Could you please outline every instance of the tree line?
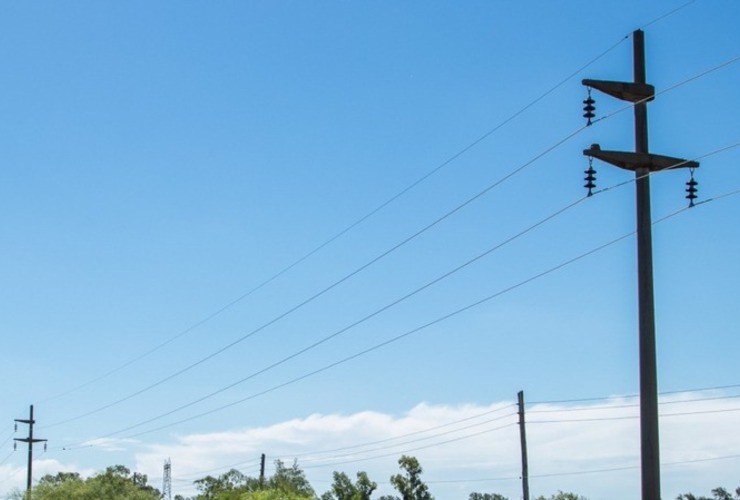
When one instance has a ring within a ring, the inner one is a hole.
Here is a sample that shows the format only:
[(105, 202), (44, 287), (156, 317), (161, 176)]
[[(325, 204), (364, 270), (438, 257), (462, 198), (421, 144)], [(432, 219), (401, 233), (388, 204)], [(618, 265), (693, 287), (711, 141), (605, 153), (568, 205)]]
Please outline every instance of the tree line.
[[(189, 499), (177, 494), (173, 500), (373, 500), (373, 495), (378, 486), (364, 471), (357, 472), (356, 479), (352, 479), (344, 472), (333, 472), (333, 481), (329, 490), (318, 495), (295, 460), (290, 467), (278, 459), (275, 463), (275, 471), (270, 477), (258, 478), (248, 476), (235, 469), (215, 477), (210, 475), (192, 482), (199, 493)], [(162, 493), (150, 484), (146, 475), (133, 472), (121, 464), (106, 468), (103, 472), (84, 479), (77, 472), (60, 472), (55, 475), (44, 475), (32, 489), (29, 496), (18, 490), (11, 492), (5, 499), (13, 500), (161, 500)], [(403, 455), (398, 461), (401, 472), (390, 477), (390, 482), (397, 494), (379, 496), (376, 500), (435, 500), (428, 486), (421, 478), (423, 470), (416, 457)], [(721, 487), (711, 491), (712, 497), (698, 496), (691, 493), (680, 494), (675, 500), (740, 500), (740, 487), (733, 493)], [(540, 496), (532, 500), (588, 500), (587, 498), (570, 492), (560, 491), (548, 497)], [(471, 492), (467, 500), (509, 500), (506, 496), (496, 493)]]

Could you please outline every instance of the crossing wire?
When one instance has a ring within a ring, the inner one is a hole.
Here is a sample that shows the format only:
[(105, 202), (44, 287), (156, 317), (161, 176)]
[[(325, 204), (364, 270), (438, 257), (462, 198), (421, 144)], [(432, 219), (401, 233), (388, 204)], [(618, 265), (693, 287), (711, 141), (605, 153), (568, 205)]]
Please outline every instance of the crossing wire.
[[(240, 380), (207, 395), (174, 409), (150, 418), (101, 437), (105, 438), (120, 434), (143, 426), (185, 409), (205, 400), (215, 395), (223, 392), (260, 374), (265, 372), (274, 367), (296, 357), (306, 351), (330, 339), (347, 330), (349, 328), (345, 328), (326, 337), (318, 342), (273, 364)], [(130, 436), (135, 437), (151, 432), (189, 421), (227, 408), (234, 405), (275, 390), (321, 372), (331, 367), (344, 363), (361, 355), (369, 351), (364, 352), (351, 356), (329, 366), (293, 380), (279, 385), (248, 397), (241, 400), (236, 403), (231, 403), (220, 407), (215, 410), (208, 411), (186, 419), (178, 421), (174, 423), (148, 431)], [(530, 229), (542, 224), (544, 221), (549, 220), (579, 203), (588, 198), (582, 198), (572, 203), (567, 205), (524, 231), (525, 233)], [(468, 309), (464, 308), (448, 316), (441, 318), (433, 322), (413, 330), (401, 336), (402, 337), (433, 325)], [(701, 156), (703, 158), (720, 152), (724, 152), (734, 147), (740, 146), (740, 142), (731, 146), (727, 146)], [(532, 278), (503, 291), (495, 296), (499, 296), (542, 276), (538, 275)], [(569, 261), (559, 267), (553, 268), (545, 273), (545, 275), (573, 262)], [(615, 243), (630, 236), (635, 233), (629, 233), (618, 240), (611, 242), (607, 246)], [(620, 183), (619, 185), (624, 186), (639, 179), (636, 177), (627, 182)], [(382, 344), (370, 349), (371, 351), (384, 345)], [(467, 308), (475, 307), (480, 304), (473, 304)], [(584, 255), (575, 259), (578, 260), (586, 256)], [(484, 302), (493, 298), (489, 296)], [(601, 192), (609, 191), (608, 187)], [(705, 203), (712, 200), (703, 200), (704, 204)], [(489, 249), (484, 255), (493, 250)], [(652, 172), (645, 175), (654, 175)], [(599, 250), (601, 248), (592, 251), (592, 253)], [(70, 445), (75, 448), (78, 445)], [(477, 260), (480, 256), (473, 259)], [(688, 206), (682, 210), (688, 209)], [(680, 211), (673, 215), (680, 213)]]
[[(588, 127), (584, 125), (520, 166), (502, 177), (479, 192), (432, 222), (358, 268), (262, 325), (197, 361), (147, 386), (117, 400), (76, 416), (47, 425), (46, 428), (64, 424), (93, 415), (122, 403), (151, 390), (183, 374), (223, 353), (274, 324), (358, 274), (445, 220), (513, 177)], [(740, 55), (699, 73), (671, 86), (655, 95), (669, 92), (739, 61)], [(640, 102), (630, 104), (612, 113), (593, 121), (595, 124), (633, 107)], [(633, 179), (617, 185), (619, 186), (631, 183)]]
[(542, 94), (508, 117), (409, 185), (328, 239), (268, 278), (207, 316), (191, 325), (170, 338), (130, 360), (112, 369), (97, 377), (71, 389), (39, 401), (38, 403), (51, 401), (78, 391), (105, 379), (144, 359), (208, 322), (285, 274), (384, 209), (403, 196), (483, 142), (502, 128), (540, 102), (583, 71), (607, 55), (627, 39), (630, 35), (626, 35), (618, 41), (561, 80)]

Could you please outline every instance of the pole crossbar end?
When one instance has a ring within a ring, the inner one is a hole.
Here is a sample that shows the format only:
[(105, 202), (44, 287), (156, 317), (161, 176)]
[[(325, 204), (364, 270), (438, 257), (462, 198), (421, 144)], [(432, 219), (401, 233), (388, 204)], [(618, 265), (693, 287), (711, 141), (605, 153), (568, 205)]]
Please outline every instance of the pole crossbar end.
[(643, 153), (602, 150), (598, 144), (593, 144), (590, 149), (583, 150), (584, 156), (592, 157), (626, 170), (635, 171), (642, 169), (653, 172), (677, 168), (689, 168), (693, 169), (699, 167), (699, 162), (679, 158), (649, 153)]

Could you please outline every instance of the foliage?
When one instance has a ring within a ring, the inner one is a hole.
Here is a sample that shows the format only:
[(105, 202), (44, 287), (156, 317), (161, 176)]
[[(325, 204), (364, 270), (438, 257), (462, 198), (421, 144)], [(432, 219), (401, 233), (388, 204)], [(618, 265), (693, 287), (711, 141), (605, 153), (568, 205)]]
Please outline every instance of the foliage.
[(295, 461), (291, 467), (286, 467), (282, 461), (278, 460), (275, 463), (275, 473), (268, 479), (264, 481), (243, 474), (237, 470), (233, 469), (217, 477), (207, 476), (194, 482), (200, 493), (193, 500), (311, 500), (315, 499), (315, 494), (303, 471)]
[(469, 495), (469, 500), (508, 500), (508, 498), (496, 493), (491, 494), (487, 493), (482, 493), (474, 492)]
[(702, 496), (698, 497), (690, 493), (683, 494), (678, 496), (676, 500), (740, 500), (740, 486), (735, 490), (735, 494), (734, 496), (724, 488), (719, 487), (712, 490), (712, 497), (708, 497)]
[(426, 484), (420, 478), (423, 470), (417, 459), (414, 457), (404, 455), (398, 460), (399, 465), (405, 474), (398, 474), (391, 476), (390, 480), (395, 489), (400, 493), (402, 500), (434, 500), (434, 498), (430, 493)]
[(587, 500), (586, 498), (578, 495), (574, 493), (559, 491), (558, 493), (548, 498), (541, 496), (534, 500)]
[(363, 471), (357, 473), (357, 482), (353, 484), (351, 480), (344, 472), (333, 472), (333, 482), (331, 490), (322, 495), (321, 500), (370, 500), (373, 492), (377, 487), (377, 483), (370, 481), (368, 475)]
[[(121, 465), (106, 468), (104, 472), (83, 480), (78, 473), (61, 472), (53, 476), (47, 475), (41, 478), (37, 486), (32, 489), (32, 499), (37, 500), (98, 500), (104, 498), (108, 500), (159, 500), (160, 492), (153, 487), (147, 484), (148, 479), (146, 475), (135, 473), (131, 474), (129, 469)], [(23, 498), (23, 494), (10, 496), (19, 499)]]
[(305, 476), (305, 472), (299, 468), (296, 460), (291, 467), (285, 467), (282, 461), (278, 460), (275, 463), (276, 470), (274, 474), (268, 481), (268, 489), (273, 489), (285, 493), (291, 493), (310, 498), (315, 498), (315, 493)]

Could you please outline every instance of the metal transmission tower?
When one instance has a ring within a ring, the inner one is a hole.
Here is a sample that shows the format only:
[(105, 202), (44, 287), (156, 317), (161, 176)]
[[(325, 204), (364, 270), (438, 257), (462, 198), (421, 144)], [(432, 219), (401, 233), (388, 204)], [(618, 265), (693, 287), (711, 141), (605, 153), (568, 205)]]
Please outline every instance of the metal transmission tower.
[[(31, 404), (29, 419), (15, 419), (16, 425), (16, 431), (17, 429), (17, 423), (23, 423), (29, 426), (28, 438), (15, 438), (14, 441), (28, 443), (28, 453), (27, 476), (27, 490), (26, 494), (29, 499), (32, 485), (32, 474), (33, 452), (33, 444), (39, 442), (46, 442), (46, 439), (37, 439), (33, 437), (33, 427), (35, 422), (34, 417), (34, 408)], [(43, 446), (46, 450), (46, 444)]]
[[(594, 109), (590, 93), (591, 87), (618, 99), (634, 103), (635, 133), (635, 152), (605, 151), (596, 143), (582, 153), (591, 159), (595, 158), (621, 168), (635, 172), (636, 180), (637, 246), (638, 276), (639, 333), (640, 405), (642, 500), (660, 500), (659, 424), (658, 419), (655, 329), (650, 198), (650, 173), (663, 170), (684, 167), (693, 169), (699, 166), (697, 162), (648, 153), (647, 102), (654, 99), (654, 87), (646, 83), (644, 44), (644, 33), (640, 30), (633, 32), (634, 82), (620, 82), (585, 79), (581, 82), (589, 88), (589, 96), (584, 102), (584, 117), (588, 119), (590, 125)], [(595, 172), (590, 165), (586, 179), (589, 193), (594, 186)], [(696, 185), (692, 174), (687, 197), (692, 205), (695, 197)]]
[(171, 462), (170, 457), (164, 461), (163, 484), (162, 495), (162, 499), (167, 500), (171, 500)]

